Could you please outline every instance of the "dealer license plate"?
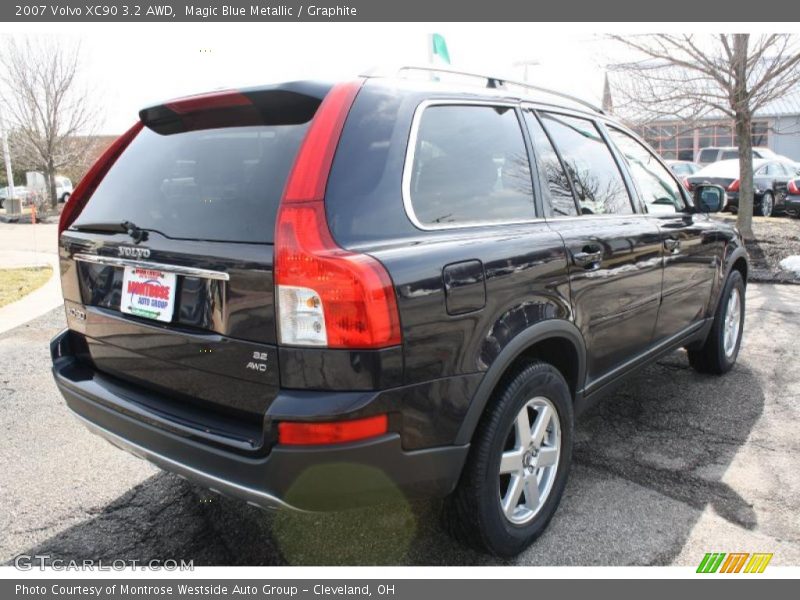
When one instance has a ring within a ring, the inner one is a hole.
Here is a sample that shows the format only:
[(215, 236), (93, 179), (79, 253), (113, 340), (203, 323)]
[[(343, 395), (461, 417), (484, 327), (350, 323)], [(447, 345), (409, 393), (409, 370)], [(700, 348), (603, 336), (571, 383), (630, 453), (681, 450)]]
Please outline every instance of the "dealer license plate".
[(174, 307), (176, 283), (176, 274), (158, 270), (136, 267), (125, 267), (124, 272), (120, 305), (120, 310), (124, 313), (165, 322), (171, 322), (174, 311)]

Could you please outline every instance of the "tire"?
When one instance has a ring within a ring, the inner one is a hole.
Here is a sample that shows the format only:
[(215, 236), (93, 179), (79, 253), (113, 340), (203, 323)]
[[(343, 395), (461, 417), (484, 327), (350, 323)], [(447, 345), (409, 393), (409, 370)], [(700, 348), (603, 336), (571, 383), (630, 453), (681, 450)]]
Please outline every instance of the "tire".
[[(571, 462), (573, 435), (573, 400), (569, 387), (560, 372), (550, 364), (537, 361), (529, 365), (496, 390), (479, 424), (473, 439), (467, 461), (456, 489), (446, 501), (444, 515), (445, 525), (457, 539), (479, 550), (501, 557), (512, 557), (524, 550), (544, 531), (557, 509), (566, 483)], [(528, 435), (534, 438), (527, 447), (519, 436), (525, 428), (520, 416), (524, 413), (529, 421)], [(534, 481), (536, 488), (530, 500), (523, 490), (513, 502), (514, 490), (529, 488)], [(501, 459), (505, 454), (507, 473), (501, 474)], [(536, 447), (537, 437), (541, 443), (535, 455), (525, 449)], [(533, 499), (534, 494), (540, 495), (538, 503)], [(504, 496), (509, 510), (503, 509)], [(536, 431), (545, 432), (542, 437)]]
[(767, 217), (772, 216), (774, 209), (774, 196), (770, 192), (766, 192), (763, 196), (759, 209), (760, 216)]
[(71, 194), (69, 193), (64, 193), (61, 198), (60, 201), (62, 203), (66, 203), (69, 199)]
[[(730, 274), (723, 289), (711, 329), (703, 346), (696, 350), (688, 350), (689, 363), (697, 372), (721, 375), (731, 370), (738, 356), (744, 327), (745, 303), (745, 285), (741, 273), (737, 270), (733, 270)], [(738, 294), (738, 327), (736, 331), (736, 337), (732, 344), (729, 339), (726, 347), (726, 327), (733, 324), (736, 319), (728, 322), (732, 293)]]

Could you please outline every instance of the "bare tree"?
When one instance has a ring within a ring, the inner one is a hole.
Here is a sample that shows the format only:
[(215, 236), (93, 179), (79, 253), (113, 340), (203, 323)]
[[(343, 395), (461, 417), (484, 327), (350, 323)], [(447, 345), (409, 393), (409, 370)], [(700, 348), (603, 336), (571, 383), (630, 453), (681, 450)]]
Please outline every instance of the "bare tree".
[(623, 98), (617, 113), (626, 114), (630, 120), (640, 123), (656, 120), (673, 119), (696, 124), (702, 119), (712, 117), (733, 119), (740, 161), (740, 191), (737, 225), (745, 238), (753, 239), (752, 221), (753, 203), (752, 119), (756, 111), (800, 85), (800, 37), (788, 34), (776, 34), (753, 36), (746, 34), (723, 34), (698, 36), (687, 34), (652, 34), (636, 36), (610, 36), (621, 46), (636, 53), (636, 60), (612, 65), (611, 70), (622, 75), (617, 87)]
[(17, 162), (14, 166), (43, 172), (47, 184), (49, 204), (53, 209), (57, 205), (55, 177), (59, 170), (83, 161), (89, 152), (95, 139), (90, 134), (97, 119), (91, 100), (92, 96), (79, 84), (80, 45), (66, 43), (62, 40), (46, 38), (15, 38), (8, 36), (3, 41), (3, 51), (0, 57), (0, 97), (11, 134), (12, 155)]

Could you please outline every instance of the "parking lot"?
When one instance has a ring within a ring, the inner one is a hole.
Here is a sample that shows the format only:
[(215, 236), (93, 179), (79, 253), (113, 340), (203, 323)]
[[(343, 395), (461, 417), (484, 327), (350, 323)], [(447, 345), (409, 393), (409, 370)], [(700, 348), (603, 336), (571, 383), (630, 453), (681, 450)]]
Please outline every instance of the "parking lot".
[[(775, 553), (772, 564), (800, 564), (800, 442), (796, 433), (800, 407), (800, 370), (796, 367), (800, 322), (797, 310), (800, 287), (792, 285), (751, 285), (748, 290), (747, 324), (741, 356), (733, 372), (722, 378), (699, 375), (690, 370), (684, 353), (677, 352), (649, 368), (581, 419), (577, 429), (575, 463), (562, 505), (544, 536), (513, 563), (530, 565), (695, 565), (706, 551), (758, 551)], [(60, 308), (0, 336), (0, 506), (0, 563), (22, 553), (77, 559), (193, 559), (196, 565), (327, 564), (490, 564), (498, 562), (461, 547), (443, 532), (438, 520), (439, 502), (422, 502), (328, 515), (295, 516), (269, 513), (208, 493), (118, 450), (88, 433), (69, 413), (50, 378), (48, 341), (63, 325)]]

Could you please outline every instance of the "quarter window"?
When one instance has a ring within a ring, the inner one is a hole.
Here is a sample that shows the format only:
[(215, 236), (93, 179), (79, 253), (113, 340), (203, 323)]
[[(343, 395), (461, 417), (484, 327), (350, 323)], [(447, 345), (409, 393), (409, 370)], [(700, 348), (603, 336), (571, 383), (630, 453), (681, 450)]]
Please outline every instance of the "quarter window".
[(545, 192), (549, 197), (552, 213), (556, 216), (572, 216), (577, 215), (576, 205), (569, 179), (559, 158), (553, 147), (551, 142), (538, 120), (532, 113), (526, 111), (526, 119), (530, 133), (540, 177)]
[(535, 217), (530, 167), (520, 125), (515, 110), (511, 107), (501, 107), (470, 105), (435, 105), (424, 109), (418, 130), (408, 191), (415, 216), (423, 226), (459, 225), (530, 220)]
[(632, 137), (614, 128), (609, 128), (609, 135), (625, 158), (629, 166), (631, 175), (639, 188), (640, 193), (649, 213), (656, 214), (681, 212), (684, 208), (683, 198), (678, 184), (666, 168), (660, 164), (653, 154)]
[(620, 171), (608, 147), (594, 123), (589, 120), (556, 114), (542, 113), (543, 124), (559, 150), (575, 188), (582, 214), (632, 214), (632, 205)]

